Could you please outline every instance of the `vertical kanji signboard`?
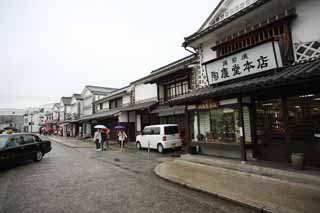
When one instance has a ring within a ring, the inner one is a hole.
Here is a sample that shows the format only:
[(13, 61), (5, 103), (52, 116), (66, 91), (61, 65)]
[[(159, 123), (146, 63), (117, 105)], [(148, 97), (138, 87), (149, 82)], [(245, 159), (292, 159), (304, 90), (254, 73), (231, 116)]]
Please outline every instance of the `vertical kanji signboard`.
[(213, 60), (204, 64), (205, 66), (208, 78), (209, 84), (214, 84), (254, 74), (273, 69), (278, 68), (283, 66), (279, 45), (277, 41), (269, 41), (264, 43), (246, 50), (215, 60)]

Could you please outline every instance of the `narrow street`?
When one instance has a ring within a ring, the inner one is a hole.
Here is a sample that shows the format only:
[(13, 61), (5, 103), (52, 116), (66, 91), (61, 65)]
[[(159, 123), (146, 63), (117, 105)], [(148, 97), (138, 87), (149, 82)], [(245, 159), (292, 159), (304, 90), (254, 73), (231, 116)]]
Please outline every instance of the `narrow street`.
[(118, 147), (114, 146), (106, 152), (96, 152), (94, 148), (72, 148), (53, 142), (53, 149), (40, 163), (28, 162), (0, 173), (0, 212), (116, 212), (255, 212), (254, 210), (233, 204), (206, 194), (191, 190), (162, 180), (153, 173), (154, 167), (164, 158), (174, 153), (169, 153), (162, 155), (152, 152), (150, 161), (146, 151), (127, 150), (123, 153), (119, 152)]

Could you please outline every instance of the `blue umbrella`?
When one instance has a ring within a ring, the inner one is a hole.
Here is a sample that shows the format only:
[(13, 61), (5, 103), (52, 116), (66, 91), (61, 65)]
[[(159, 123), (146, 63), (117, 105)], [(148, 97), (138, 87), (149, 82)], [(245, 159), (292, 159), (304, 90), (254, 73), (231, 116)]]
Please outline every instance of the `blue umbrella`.
[(120, 125), (118, 125), (114, 127), (114, 129), (119, 130), (125, 130), (126, 128), (127, 127)]

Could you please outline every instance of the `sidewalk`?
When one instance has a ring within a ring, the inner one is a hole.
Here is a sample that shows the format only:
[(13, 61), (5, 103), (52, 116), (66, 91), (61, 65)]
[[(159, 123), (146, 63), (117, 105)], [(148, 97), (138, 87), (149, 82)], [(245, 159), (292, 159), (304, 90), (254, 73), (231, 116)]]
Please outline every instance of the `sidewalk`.
[(305, 173), (258, 166), (259, 165), (242, 164), (238, 161), (226, 160), (200, 156), (193, 156), (187, 155), (178, 159), (164, 162), (158, 165), (155, 169), (155, 173), (159, 176), (169, 181), (173, 182), (229, 200), (246, 205), (248, 205), (267, 212), (319, 212), (320, 208), (320, 172), (309, 172)]
[(68, 137), (54, 136), (48, 136), (48, 138), (52, 141), (56, 142), (69, 147), (72, 148), (91, 148), (95, 147), (95, 144), (93, 142), (91, 143), (73, 138)]

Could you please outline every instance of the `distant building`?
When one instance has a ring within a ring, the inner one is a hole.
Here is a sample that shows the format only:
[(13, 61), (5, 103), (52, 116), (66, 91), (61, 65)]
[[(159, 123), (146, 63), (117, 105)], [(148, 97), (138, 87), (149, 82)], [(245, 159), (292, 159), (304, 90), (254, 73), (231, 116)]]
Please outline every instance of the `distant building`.
[(81, 94), (83, 98), (83, 106), (80, 119), (80, 123), (82, 124), (82, 128), (81, 130), (83, 137), (91, 137), (93, 134), (93, 125), (94, 123), (89, 122), (87, 118), (91, 116), (94, 112), (93, 103), (107, 96), (112, 92), (116, 90), (115, 88), (104, 87), (96, 86), (92, 86), (86, 85)]
[(22, 109), (0, 109), (0, 130), (1, 130), (7, 127), (12, 127), (18, 130), (19, 131), (23, 131), (23, 120), (24, 110)]

